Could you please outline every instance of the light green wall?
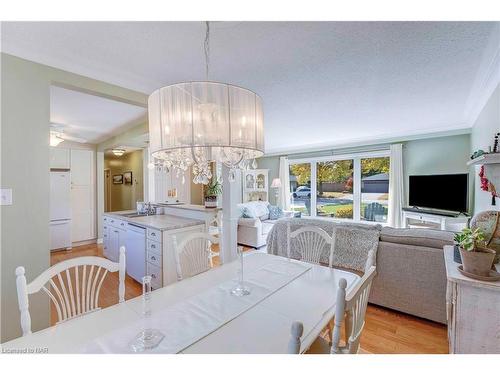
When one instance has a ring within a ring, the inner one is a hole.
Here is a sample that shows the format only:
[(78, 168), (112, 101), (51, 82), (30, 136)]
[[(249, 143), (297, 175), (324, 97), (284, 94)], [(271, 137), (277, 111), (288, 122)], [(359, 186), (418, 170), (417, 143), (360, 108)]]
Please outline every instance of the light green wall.
[[(403, 142), (403, 156), (406, 198), (407, 197), (408, 175), (425, 174), (465, 173), (469, 172), (466, 163), (469, 157), (470, 143), (470, 134), (458, 135), (407, 141)], [(380, 150), (382, 148), (388, 148), (389, 144), (381, 145), (365, 146), (357, 148), (338, 149), (313, 153), (296, 154), (288, 156), (290, 160), (331, 155), (336, 154), (363, 152), (372, 149)], [(258, 159), (258, 164), (259, 168), (269, 169), (269, 181), (279, 176), (279, 156), (272, 156)], [(271, 191), (270, 200), (271, 204), (275, 204), (275, 196)], [(474, 196), (471, 189), (470, 197)]]
[(125, 172), (132, 171), (133, 183), (132, 185), (126, 184), (113, 184), (112, 180), (110, 185), (111, 195), (111, 211), (117, 211), (135, 209), (137, 201), (143, 201), (143, 150), (138, 150), (126, 154), (120, 157), (105, 155), (104, 164), (104, 169), (110, 169), (111, 179), (113, 175), (122, 174)]
[[(55, 85), (78, 90), (146, 107), (147, 95), (32, 62), (2, 53), (1, 58), (1, 186), (13, 189), (13, 205), (1, 207), (1, 342), (17, 337), (21, 334), (15, 282), (15, 268), (20, 265), (25, 266), (28, 283), (49, 266), (49, 154), (50, 86)], [(30, 298), (30, 308), (33, 329), (37, 330), (49, 326), (49, 309), (48, 298), (40, 294), (34, 298)]]
[[(469, 169), (466, 164), (469, 159), (470, 153), (470, 134), (424, 139), (405, 142), (403, 148), (403, 157), (405, 181), (406, 202), (408, 202), (408, 184), (410, 175), (440, 174), (469, 173)], [(472, 212), (473, 196), (473, 179), (470, 175), (469, 182), (469, 212)]]
[[(479, 149), (483, 149), (484, 151), (488, 151), (489, 146), (493, 147), (495, 133), (500, 132), (500, 85), (498, 85), (479, 115), (473, 126), (471, 137), (471, 153)], [(475, 190), (474, 201), (475, 211), (476, 213), (484, 210), (499, 210), (500, 206), (497, 199), (497, 206), (491, 206), (491, 196), (489, 193), (485, 192), (480, 189), (480, 180), (478, 176), (480, 166), (473, 167)]]

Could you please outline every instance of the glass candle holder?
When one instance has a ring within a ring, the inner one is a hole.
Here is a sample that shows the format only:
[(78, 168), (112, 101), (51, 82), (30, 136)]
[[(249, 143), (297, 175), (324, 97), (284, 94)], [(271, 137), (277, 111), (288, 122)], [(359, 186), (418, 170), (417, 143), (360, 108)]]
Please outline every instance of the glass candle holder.
[(239, 276), (237, 285), (234, 289), (230, 290), (233, 295), (241, 297), (242, 296), (249, 295), (250, 293), (250, 289), (245, 285), (244, 278), (244, 272), (243, 247), (239, 246), (237, 249), (240, 265)]

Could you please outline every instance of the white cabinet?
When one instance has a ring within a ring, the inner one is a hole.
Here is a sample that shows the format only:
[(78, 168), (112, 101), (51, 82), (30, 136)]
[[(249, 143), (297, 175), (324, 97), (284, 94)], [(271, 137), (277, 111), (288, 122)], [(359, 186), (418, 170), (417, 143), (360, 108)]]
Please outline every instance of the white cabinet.
[(95, 220), (95, 167), (94, 152), (91, 150), (85, 150), (71, 149), (71, 191), (72, 213), (72, 242), (77, 242), (95, 239), (95, 229), (96, 225)]
[(250, 170), (244, 171), (242, 175), (243, 177), (243, 202), (253, 201), (257, 200), (268, 201), (268, 188), (269, 190), (268, 181), (268, 169), (256, 169), (254, 170)]
[[(486, 354), (491, 353), (500, 354), (500, 281), (494, 282), (485, 282), (469, 278), (461, 274), (457, 269), (458, 264), (453, 261), (453, 246), (445, 246), (444, 251), (447, 279), (447, 289), (446, 298), (449, 350), (453, 354)], [(496, 264), (497, 271), (500, 271), (500, 265)]]
[(127, 231), (120, 226), (120, 221), (113, 221), (113, 223), (108, 222), (110, 217), (104, 217), (103, 234), (103, 255), (112, 261), (117, 262), (119, 261), (119, 250), (121, 246), (125, 246), (126, 235)]
[(59, 148), (55, 147), (50, 147), (50, 162), (49, 164), (51, 169), (69, 169), (70, 167), (70, 149)]
[[(149, 172), (153, 175), (149, 180), (150, 187), (149, 196), (150, 201), (160, 203), (177, 200), (183, 203), (191, 203), (191, 169), (177, 175), (177, 171), (172, 169), (168, 172), (161, 172), (156, 170)], [(175, 197), (168, 195), (174, 192), (178, 195)]]

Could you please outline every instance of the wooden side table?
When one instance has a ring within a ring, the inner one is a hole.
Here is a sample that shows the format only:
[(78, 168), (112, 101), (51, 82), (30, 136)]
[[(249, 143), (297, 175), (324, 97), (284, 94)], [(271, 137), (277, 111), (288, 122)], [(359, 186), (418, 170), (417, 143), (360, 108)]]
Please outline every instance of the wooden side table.
[[(447, 278), (447, 288), (446, 299), (449, 349), (450, 353), (472, 353), (476, 354), (491, 353), (500, 354), (500, 281), (494, 282), (486, 282), (470, 278), (463, 275), (457, 269), (458, 263), (453, 261), (453, 246), (444, 246), (444, 253)], [(496, 264), (496, 268), (500, 273), (500, 265)]]

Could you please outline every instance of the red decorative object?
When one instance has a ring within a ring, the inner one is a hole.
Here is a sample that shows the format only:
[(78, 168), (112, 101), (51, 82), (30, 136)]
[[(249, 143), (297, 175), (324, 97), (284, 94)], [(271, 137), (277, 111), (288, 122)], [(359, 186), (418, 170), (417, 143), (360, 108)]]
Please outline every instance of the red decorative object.
[(486, 191), (491, 193), (492, 199), (492, 203), (490, 204), (494, 205), (496, 204), (495, 199), (495, 197), (499, 196), (496, 191), (496, 189), (494, 185), (486, 178), (484, 171), (484, 166), (481, 166), (479, 174), (480, 180), (481, 190)]

